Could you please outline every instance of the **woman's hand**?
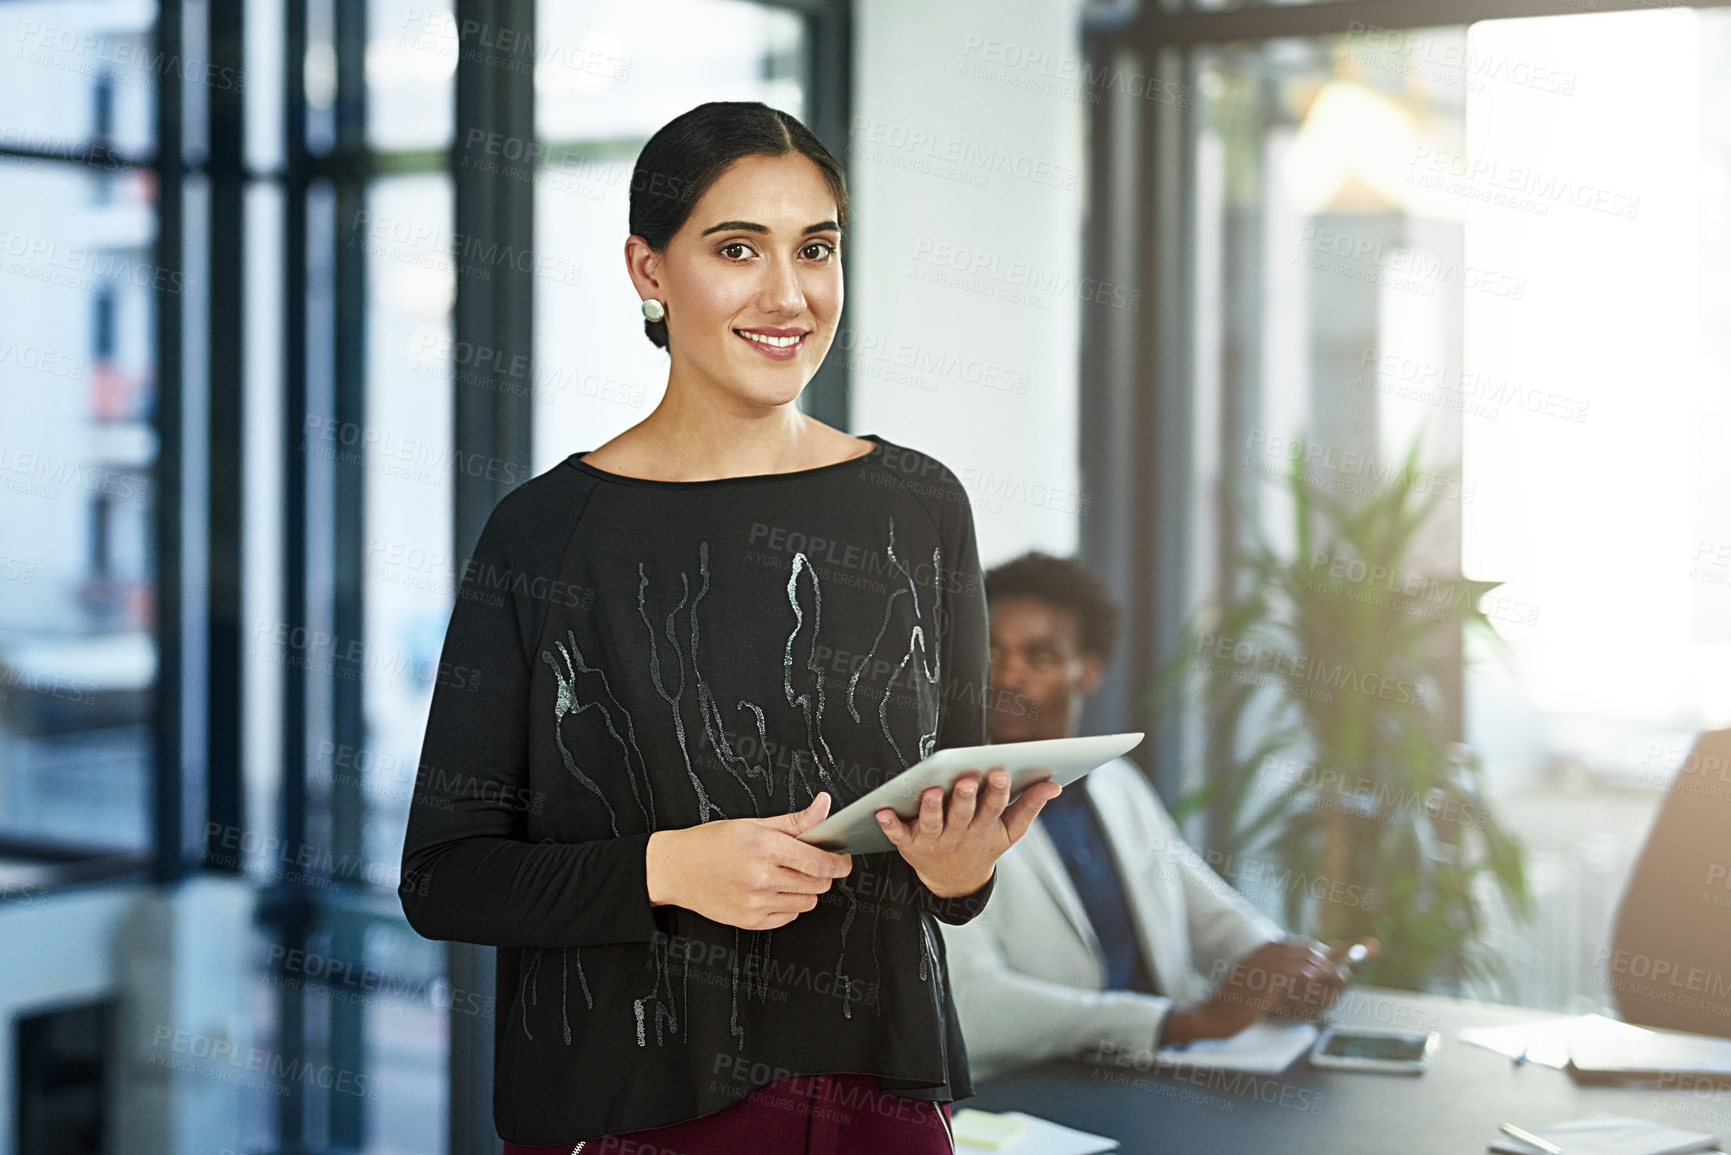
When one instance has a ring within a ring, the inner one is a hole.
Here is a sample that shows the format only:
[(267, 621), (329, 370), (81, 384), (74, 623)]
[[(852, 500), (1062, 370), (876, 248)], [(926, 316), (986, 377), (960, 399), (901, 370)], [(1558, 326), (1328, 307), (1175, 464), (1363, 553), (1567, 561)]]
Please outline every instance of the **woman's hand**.
[(797, 836), (826, 818), (830, 805), (830, 794), (821, 791), (805, 810), (772, 817), (721, 820), (681, 829), (655, 831), (648, 840), (646, 858), (648, 889), (652, 906), (676, 904), (723, 924), (752, 931), (779, 928), (817, 905), (817, 896), (827, 891), (833, 879), (847, 876), (852, 868), (851, 854), (833, 853), (797, 840)]
[(984, 886), (991, 878), (997, 859), (1024, 834), (1045, 803), (1061, 794), (1062, 787), (1049, 781), (1035, 784), (1024, 791), (1014, 805), (1008, 805), (1011, 777), (998, 765), (986, 774), (984, 792), (980, 792), (981, 775), (972, 771), (956, 780), (946, 816), (943, 789), (934, 785), (922, 792), (919, 815), (905, 823), (890, 807), (877, 810), (879, 821), (892, 843), (915, 870), (922, 882), (940, 899), (970, 894)]

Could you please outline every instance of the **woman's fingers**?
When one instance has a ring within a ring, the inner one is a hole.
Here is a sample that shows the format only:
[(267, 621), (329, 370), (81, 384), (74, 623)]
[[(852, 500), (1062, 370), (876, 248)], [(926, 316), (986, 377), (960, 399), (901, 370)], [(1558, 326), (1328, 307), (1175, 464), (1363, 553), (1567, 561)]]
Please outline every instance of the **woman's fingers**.
[(985, 777), (985, 790), (981, 806), (981, 817), (995, 822), (1009, 803), (1010, 789), (1010, 775), (999, 765), (990, 768)]
[(1002, 820), (1011, 845), (1017, 842), (1026, 832), (1045, 803), (1058, 795), (1062, 788), (1050, 783), (1040, 783), (1026, 789), (1016, 802), (1002, 812)]
[(946, 822), (946, 829), (952, 831), (966, 831), (976, 814), (976, 799), (978, 795), (981, 779), (976, 775), (969, 775), (959, 779), (955, 785), (949, 804), (949, 810)]
[(1008, 802), (1010, 784), (1008, 774), (1003, 772), (1001, 766), (994, 766), (984, 777), (972, 772), (957, 779), (947, 798), (942, 787), (927, 787), (920, 795), (918, 815), (906, 823), (886, 807), (876, 813), (881, 826), (894, 846), (900, 849), (909, 841), (936, 842), (951, 834), (961, 835), (974, 828), (995, 824)]
[(939, 787), (930, 787), (922, 791), (920, 809), (918, 817), (918, 832), (922, 838), (936, 839), (942, 835), (944, 827), (944, 791)]
[(845, 853), (828, 851), (801, 841), (797, 837), (772, 831), (763, 851), (771, 862), (816, 878), (846, 877), (852, 870), (852, 855)]
[(831, 877), (819, 877), (778, 864), (772, 864), (771, 870), (773, 885), (777, 893), (814, 894), (826, 893), (830, 888), (833, 881)]

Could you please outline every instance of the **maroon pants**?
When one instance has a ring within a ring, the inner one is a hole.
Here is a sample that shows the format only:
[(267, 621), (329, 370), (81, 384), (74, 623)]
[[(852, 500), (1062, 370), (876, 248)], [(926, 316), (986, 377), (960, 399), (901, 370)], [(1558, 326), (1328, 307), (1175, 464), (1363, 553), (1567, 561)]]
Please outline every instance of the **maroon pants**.
[[(883, 1091), (877, 1075), (844, 1073), (787, 1077), (758, 1088), (745, 1099), (712, 1114), (658, 1128), (628, 1132), (584, 1141), (578, 1155), (884, 1155), (951, 1155), (955, 1149), (950, 1136), (949, 1106)], [(567, 1144), (533, 1147), (504, 1142), (504, 1155), (570, 1155), (579, 1144), (575, 1140)]]

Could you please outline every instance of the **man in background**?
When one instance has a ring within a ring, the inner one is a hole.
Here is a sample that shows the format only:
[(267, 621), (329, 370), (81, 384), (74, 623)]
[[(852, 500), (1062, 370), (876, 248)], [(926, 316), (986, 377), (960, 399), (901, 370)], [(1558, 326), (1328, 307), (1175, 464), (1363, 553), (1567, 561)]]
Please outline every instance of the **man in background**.
[[(994, 894), (981, 916), (962, 926), (942, 925), (959, 1018), (976, 1080), (1058, 1057), (1148, 1066), (1159, 1046), (1233, 1035), (1267, 1013), (1310, 1018), (1332, 1002), (1350, 978), (1343, 947), (1331, 951), (1310, 940), (1294, 940), (1229, 886), (1187, 845), (1143, 773), (1126, 758), (1116, 758), (1074, 783), (1047, 805), (1021, 840), (998, 861)], [(1069, 560), (1034, 552), (993, 569), (984, 576), (990, 616), (991, 739), (1006, 742), (1077, 736), (1084, 699), (1096, 689), (1115, 648), (1121, 612), (1100, 579)]]

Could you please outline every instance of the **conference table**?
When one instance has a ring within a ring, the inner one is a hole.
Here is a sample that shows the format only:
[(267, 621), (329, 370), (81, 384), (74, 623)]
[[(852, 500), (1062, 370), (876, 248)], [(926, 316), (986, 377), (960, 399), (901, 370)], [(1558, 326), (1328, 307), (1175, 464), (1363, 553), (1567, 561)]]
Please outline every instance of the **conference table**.
[(1302, 1056), (1278, 1076), (1052, 1061), (978, 1083), (973, 1096), (953, 1103), (953, 1109), (1016, 1110), (1119, 1140), (1121, 1155), (1225, 1155), (1350, 1155), (1387, 1152), (1393, 1155), (1455, 1155), (1484, 1151), (1504, 1121), (1531, 1129), (1598, 1113), (1634, 1116), (1731, 1139), (1731, 1088), (1691, 1079), (1670, 1086), (1580, 1085), (1565, 1071), (1529, 1062), (1517, 1064), (1508, 1056), (1455, 1038), (1461, 1027), (1517, 1025), (1556, 1017), (1548, 1012), (1363, 986), (1348, 990), (1328, 1021), (1438, 1032), (1443, 1037), (1427, 1071), (1418, 1076), (1362, 1073), (1315, 1068)]

